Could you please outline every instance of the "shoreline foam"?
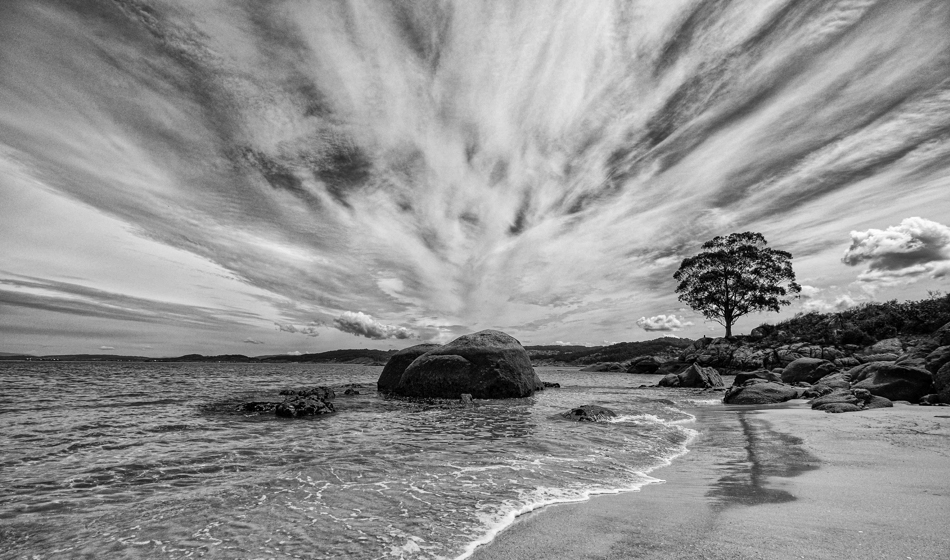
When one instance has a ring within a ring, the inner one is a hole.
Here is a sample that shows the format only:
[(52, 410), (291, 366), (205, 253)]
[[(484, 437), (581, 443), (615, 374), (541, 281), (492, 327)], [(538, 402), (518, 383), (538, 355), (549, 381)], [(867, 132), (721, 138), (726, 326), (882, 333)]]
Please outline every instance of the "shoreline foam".
[(687, 438), (682, 444), (677, 452), (667, 457), (659, 464), (634, 473), (646, 479), (630, 487), (623, 488), (586, 491), (576, 498), (552, 499), (525, 505), (504, 515), (501, 521), (489, 529), (483, 537), (467, 544), (463, 553), (452, 560), (465, 560), (474, 556), (479, 549), (485, 546), (490, 546), (497, 536), (512, 526), (523, 516), (543, 510), (550, 507), (588, 502), (592, 499), (603, 496), (636, 493), (648, 485), (663, 484), (665, 480), (649, 476), (652, 472), (672, 465), (673, 461), (689, 453), (689, 445), (700, 433), (696, 430), (683, 427), (683, 424), (695, 423), (697, 417), (684, 410), (674, 409), (678, 412), (686, 414), (687, 418), (667, 421), (651, 414), (624, 415), (605, 421), (609, 423), (617, 423), (648, 419), (654, 422), (678, 427), (684, 431)]
[(871, 557), (940, 558), (950, 549), (950, 539), (943, 522), (950, 514), (950, 493), (945, 474), (950, 471), (950, 449), (945, 445), (950, 434), (950, 419), (939, 409), (900, 405), (892, 409), (837, 415), (817, 413), (799, 402), (786, 406), (758, 407), (704, 407), (694, 410), (701, 433), (687, 455), (661, 471), (668, 483), (647, 485), (640, 492), (595, 497), (584, 503), (554, 506), (522, 517), (471, 557), (475, 560), (585, 558), (703, 558), (708, 560)]

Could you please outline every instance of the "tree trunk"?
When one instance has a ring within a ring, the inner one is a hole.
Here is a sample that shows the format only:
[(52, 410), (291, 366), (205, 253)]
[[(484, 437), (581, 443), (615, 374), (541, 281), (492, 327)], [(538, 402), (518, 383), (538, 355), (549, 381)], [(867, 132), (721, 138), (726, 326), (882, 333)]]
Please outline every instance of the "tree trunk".
[(727, 323), (725, 327), (726, 331), (725, 335), (727, 339), (728, 338), (732, 337), (732, 331), (731, 329), (732, 325), (731, 323)]

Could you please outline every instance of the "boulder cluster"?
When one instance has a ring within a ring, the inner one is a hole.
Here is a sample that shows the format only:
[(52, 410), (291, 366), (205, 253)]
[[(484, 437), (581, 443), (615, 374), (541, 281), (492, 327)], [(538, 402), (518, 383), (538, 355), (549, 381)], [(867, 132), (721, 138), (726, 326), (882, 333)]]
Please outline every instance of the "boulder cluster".
[(534, 392), (545, 388), (533, 368), (527, 353), (519, 341), (501, 331), (486, 330), (462, 336), (445, 345), (423, 344), (403, 349), (392, 356), (384, 368), (377, 382), (378, 392), (405, 397), (459, 399), (464, 393), (476, 399), (518, 398), (531, 396)]
[[(928, 405), (950, 405), (950, 322), (928, 336), (911, 339), (890, 338), (868, 345), (823, 346), (791, 341), (783, 343), (767, 342), (756, 336), (698, 340), (674, 358), (650, 356), (638, 358), (620, 366), (630, 373), (663, 373), (659, 386), (713, 388), (723, 386), (721, 375), (736, 375), (734, 383), (726, 392), (723, 401), (728, 404), (761, 404), (778, 403), (797, 398), (809, 398), (814, 409), (830, 412), (846, 412), (891, 406), (893, 400)], [(598, 371), (616, 371), (616, 365), (597, 364)]]
[(285, 396), (284, 400), (279, 402), (271, 401), (256, 401), (244, 403), (242, 407), (244, 412), (268, 413), (273, 412), (277, 417), (292, 418), (320, 415), (335, 412), (333, 401), (336, 395), (333, 389), (324, 386), (310, 388), (280, 391), (280, 395)]

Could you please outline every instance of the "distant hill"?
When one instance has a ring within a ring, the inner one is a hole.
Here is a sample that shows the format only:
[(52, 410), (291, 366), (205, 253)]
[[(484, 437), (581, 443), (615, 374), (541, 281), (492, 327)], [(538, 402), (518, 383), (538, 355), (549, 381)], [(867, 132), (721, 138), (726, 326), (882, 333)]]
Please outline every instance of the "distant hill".
[[(322, 363), (384, 365), (397, 350), (351, 349), (343, 349), (324, 352), (295, 355), (286, 354), (251, 357), (239, 354), (212, 355), (190, 354), (181, 356), (156, 358), (107, 354), (76, 354), (41, 356), (30, 356), (7, 353), (0, 353), (0, 360), (63, 361), (130, 362), (190, 362), (213, 363)], [(573, 345), (527, 346), (526, 350), (535, 365), (561, 364), (582, 366), (598, 362), (625, 361), (640, 356), (677, 352), (691, 344), (692, 340), (669, 337), (665, 337), (649, 341), (617, 343), (613, 345), (592, 347)]]
[(582, 346), (530, 346), (526, 347), (534, 365), (562, 364), (571, 365), (587, 365), (600, 362), (623, 362), (637, 357), (651, 355), (661, 355), (673, 352), (677, 353), (682, 349), (691, 345), (693, 341), (686, 338), (664, 337), (648, 341), (636, 342), (626, 342), (605, 346), (586, 347)]

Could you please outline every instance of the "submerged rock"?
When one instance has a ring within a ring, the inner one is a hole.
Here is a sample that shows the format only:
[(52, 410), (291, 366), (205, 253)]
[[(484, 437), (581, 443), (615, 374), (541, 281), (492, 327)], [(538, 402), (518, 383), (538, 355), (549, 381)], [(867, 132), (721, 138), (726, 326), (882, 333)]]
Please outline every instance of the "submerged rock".
[(322, 400), (314, 397), (298, 397), (292, 397), (277, 405), (275, 412), (276, 416), (283, 417), (292, 418), (325, 414), (335, 412), (332, 402)]
[(559, 383), (553, 382), (542, 382), (544, 388), (559, 388), (561, 387)]
[(562, 417), (575, 421), (584, 422), (602, 422), (616, 417), (617, 415), (612, 410), (596, 405), (583, 405), (561, 414)]
[(486, 330), (462, 336), (447, 344), (424, 353), (412, 361), (391, 391), (406, 397), (432, 397), (457, 399), (460, 394), (467, 393), (478, 399), (517, 398), (529, 396), (543, 387), (523, 346), (514, 338), (500, 331)]

